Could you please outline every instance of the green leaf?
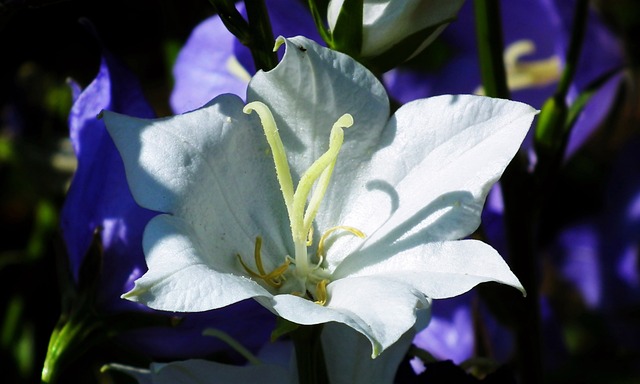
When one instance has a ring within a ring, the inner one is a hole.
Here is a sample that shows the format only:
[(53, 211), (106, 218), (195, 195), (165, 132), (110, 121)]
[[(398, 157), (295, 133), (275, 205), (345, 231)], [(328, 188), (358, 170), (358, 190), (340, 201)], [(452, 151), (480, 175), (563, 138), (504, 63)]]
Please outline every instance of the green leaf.
[(332, 38), (331, 33), (326, 25), (324, 21), (323, 15), (326, 15), (327, 11), (328, 1), (323, 1), (319, 5), (317, 0), (309, 0), (308, 3), (315, 24), (319, 33), (328, 46), (331, 46)]

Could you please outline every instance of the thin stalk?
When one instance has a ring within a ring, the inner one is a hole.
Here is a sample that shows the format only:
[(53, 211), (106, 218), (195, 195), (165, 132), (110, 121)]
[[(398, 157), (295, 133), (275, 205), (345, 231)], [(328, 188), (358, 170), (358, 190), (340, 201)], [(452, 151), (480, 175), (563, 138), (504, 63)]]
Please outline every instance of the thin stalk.
[(298, 372), (299, 384), (329, 384), (323, 350), (320, 338), (323, 326), (319, 325), (301, 326), (290, 334), (294, 342)]
[(251, 52), (257, 69), (267, 71), (272, 69), (278, 64), (277, 56), (273, 50), (275, 40), (273, 34), (267, 9), (264, 0), (245, 0), (245, 5), (247, 12), (251, 37), (251, 43), (247, 45)]
[(568, 93), (569, 87), (573, 79), (578, 66), (579, 59), (586, 31), (587, 18), (588, 14), (588, 8), (589, 4), (588, 0), (578, 0), (576, 6), (574, 14), (572, 32), (570, 43), (566, 59), (566, 64), (556, 91), (556, 95), (558, 95), (564, 99)]
[[(528, 293), (521, 310), (516, 315), (515, 329), (517, 348), (517, 364), (521, 384), (540, 384), (542, 370), (540, 336), (538, 278), (537, 274), (536, 245), (537, 209), (530, 203), (536, 199), (533, 179), (528, 171), (526, 156), (520, 152), (507, 168), (501, 180), (503, 191), (505, 211), (505, 228), (508, 244), (509, 259), (513, 270), (520, 280)], [(503, 55), (502, 23), (500, 13), (499, 0), (474, 0), (476, 29), (483, 87), (487, 96), (509, 99), (510, 94), (507, 84)]]
[(505, 67), (503, 57), (504, 45), (502, 35), (502, 26), (500, 14), (499, 0), (474, 0), (474, 7), (476, 28), (476, 32), (481, 70), (482, 83), (486, 96), (510, 99), (510, 93), (507, 84)]

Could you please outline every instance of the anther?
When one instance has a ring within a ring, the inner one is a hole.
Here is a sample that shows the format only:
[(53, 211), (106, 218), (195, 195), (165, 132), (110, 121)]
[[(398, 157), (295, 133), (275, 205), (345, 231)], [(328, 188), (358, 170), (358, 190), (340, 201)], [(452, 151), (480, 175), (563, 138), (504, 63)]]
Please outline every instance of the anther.
[(328, 295), (327, 293), (326, 286), (329, 282), (329, 280), (325, 279), (319, 281), (316, 285), (316, 293), (317, 301), (316, 299), (315, 303), (320, 305), (323, 306), (325, 305), (328, 299)]
[(324, 248), (324, 244), (329, 235), (338, 230), (346, 231), (362, 239), (366, 237), (364, 233), (356, 228), (348, 226), (336, 226), (329, 229), (324, 232), (319, 241), (317, 249), (317, 254), (319, 258), (323, 258), (325, 256), (326, 252)]

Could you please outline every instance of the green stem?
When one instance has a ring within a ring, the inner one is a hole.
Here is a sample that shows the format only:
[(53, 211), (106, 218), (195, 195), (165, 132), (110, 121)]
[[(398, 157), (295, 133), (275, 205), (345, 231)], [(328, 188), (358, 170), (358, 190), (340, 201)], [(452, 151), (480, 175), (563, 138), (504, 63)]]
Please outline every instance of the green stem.
[(586, 30), (589, 3), (588, 0), (578, 0), (576, 6), (573, 21), (572, 33), (564, 70), (555, 94), (564, 99), (568, 93), (569, 87), (574, 77), (577, 68)]
[(259, 69), (266, 71), (273, 69), (278, 63), (277, 55), (273, 51), (275, 40), (273, 34), (267, 9), (264, 0), (245, 0), (245, 5), (247, 12), (251, 37), (250, 44), (247, 45), (251, 51), (257, 71)]
[(523, 384), (533, 384), (540, 383), (542, 379), (541, 338), (539, 307), (539, 284), (536, 242), (539, 214), (535, 203), (537, 196), (534, 180), (529, 173), (522, 171), (527, 162), (524, 155), (520, 153), (507, 168), (501, 181), (504, 203), (505, 228), (510, 264), (515, 274), (520, 280), (527, 292), (527, 297), (519, 299), (523, 301), (522, 305), (518, 306), (519, 310), (515, 315), (515, 327), (517, 355), (516, 362), (520, 378), (519, 382)]
[(503, 56), (503, 51), (502, 26), (500, 14), (499, 0), (474, 0), (475, 21), (481, 71), (482, 83), (486, 96), (510, 99), (510, 94), (507, 84), (506, 74)]
[[(505, 211), (505, 229), (511, 266), (528, 293), (520, 310), (516, 315), (517, 364), (521, 383), (526, 384), (540, 383), (542, 370), (541, 357), (538, 284), (536, 250), (536, 231), (538, 215), (537, 210), (531, 202), (536, 200), (536, 193), (534, 181), (527, 169), (526, 155), (520, 152), (508, 166), (501, 180), (503, 191)], [(509, 99), (510, 93), (508, 88), (503, 58), (502, 24), (500, 15), (499, 0), (474, 0), (474, 5), (479, 54), (483, 87), (487, 96)]]
[(294, 342), (298, 372), (299, 384), (325, 384), (329, 383), (321, 340), (320, 338), (323, 327), (321, 323), (320, 325), (301, 326), (290, 334)]
[(251, 39), (248, 23), (236, 9), (233, 1), (229, 0), (209, 0), (215, 11), (219, 15), (221, 20), (229, 32), (231, 32), (241, 42), (246, 45)]
[(275, 42), (267, 9), (263, 0), (245, 0), (248, 22), (243, 17), (237, 10), (233, 0), (208, 0), (218, 14), (226, 28), (244, 45), (250, 50), (257, 70), (263, 70), (267, 71), (274, 68), (278, 64), (277, 56), (273, 50)]
[[(569, 110), (566, 100), (570, 85), (574, 78), (578, 65), (582, 45), (584, 40), (588, 15), (588, 0), (578, 0), (574, 14), (571, 38), (566, 58), (565, 67), (555, 93), (543, 106), (536, 129), (536, 153), (539, 160), (535, 170), (536, 178), (539, 185), (539, 189), (543, 194), (548, 194), (555, 180), (558, 171), (561, 167), (569, 136), (573, 127), (577, 115), (569, 115), (568, 111), (576, 111), (573, 107)], [(582, 96), (573, 103), (583, 103)], [(542, 194), (538, 199), (543, 199)], [(579, 110), (583, 109), (579, 105)]]

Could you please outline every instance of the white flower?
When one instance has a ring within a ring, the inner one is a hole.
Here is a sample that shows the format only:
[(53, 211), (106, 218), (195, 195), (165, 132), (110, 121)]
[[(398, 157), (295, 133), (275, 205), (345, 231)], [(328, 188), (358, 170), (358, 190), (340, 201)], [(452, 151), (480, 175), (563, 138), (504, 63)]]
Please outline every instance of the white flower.
[[(363, 9), (363, 20), (362, 43), (360, 55), (364, 57), (372, 57), (383, 53), (402, 41), (414, 35), (418, 38), (413, 47), (414, 54), (420, 51), (436, 38), (455, 17), (465, 0), (364, 0)], [(339, 15), (345, 0), (331, 0), (327, 10), (327, 17), (329, 28), (332, 32), (337, 24)]]
[(143, 245), (149, 270), (124, 297), (157, 309), (186, 312), (213, 310), (251, 297), (281, 317), (300, 325), (341, 322), (364, 334), (372, 344), (375, 357), (415, 324), (417, 309), (430, 306), (430, 300), (458, 295), (485, 281), (497, 281), (525, 290), (496, 251), (478, 240), (459, 240), (477, 229), (485, 196), (516, 152), (525, 135), (536, 111), (522, 103), (469, 95), (435, 97), (405, 104), (389, 119), (388, 98), (381, 84), (369, 71), (348, 56), (325, 48), (303, 37), (277, 40), (287, 46), (283, 60), (273, 71), (256, 73), (247, 90), (248, 105), (235, 95), (220, 95), (200, 109), (181, 115), (155, 120), (138, 119), (105, 111), (104, 120), (123, 158), (130, 187), (139, 205), (163, 213), (152, 219), (145, 229)]

